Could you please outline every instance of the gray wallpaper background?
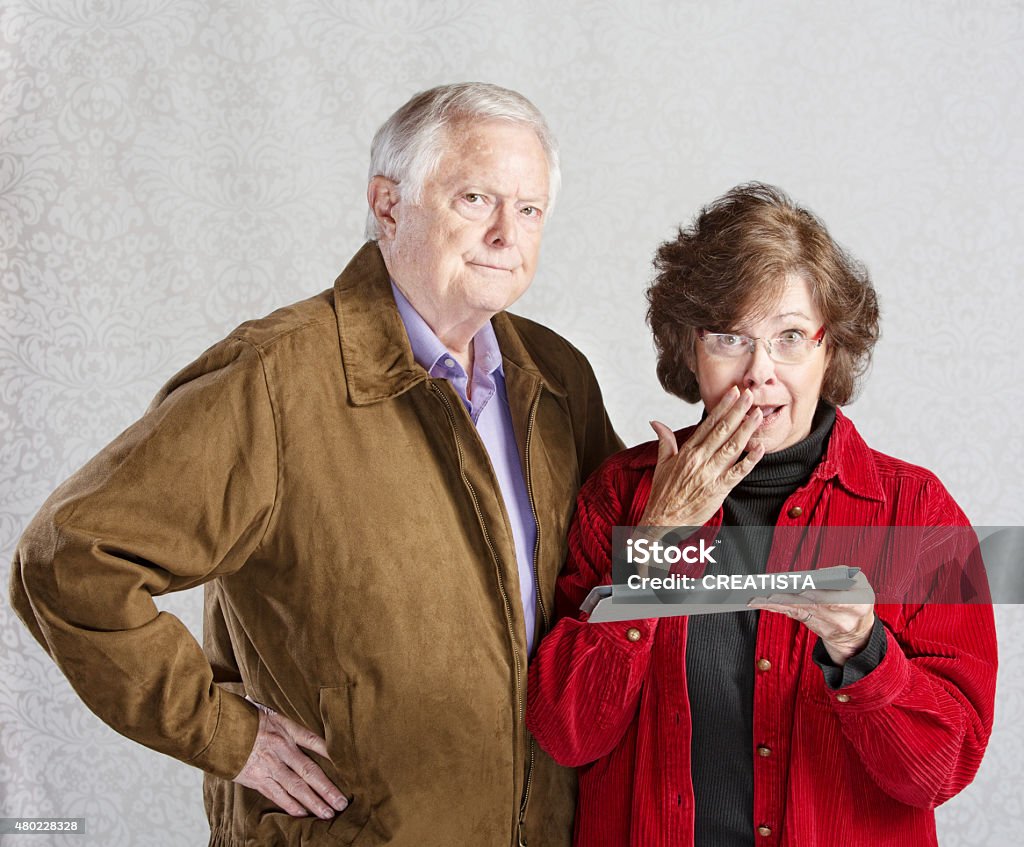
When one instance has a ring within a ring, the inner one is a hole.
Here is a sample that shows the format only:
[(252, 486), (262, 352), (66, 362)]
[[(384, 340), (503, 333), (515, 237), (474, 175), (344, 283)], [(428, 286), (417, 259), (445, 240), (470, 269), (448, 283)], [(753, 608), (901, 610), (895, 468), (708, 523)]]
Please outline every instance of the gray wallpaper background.
[[(749, 178), (777, 183), (817, 212), (872, 272), (883, 305), (883, 335), (866, 389), (848, 411), (873, 446), (935, 470), (976, 524), (1023, 524), (1024, 402), (1018, 316), (1023, 310), (1024, 3), (1018, 2), (740, 2), (495, 2), (491, 0), (247, 0), (0, 0), (0, 577), (5, 586), (11, 553), (23, 527), (53, 487), (140, 414), (164, 379), (241, 321), (325, 289), (361, 242), (368, 144), (376, 126), (412, 93), (440, 82), (479, 78), (519, 89), (543, 108), (563, 146), (564, 190), (546, 236), (541, 271), (518, 310), (562, 331), (588, 354), (599, 376), (614, 421), (628, 444), (647, 439), (652, 416), (681, 427), (699, 415), (658, 387), (642, 297), (654, 248), (706, 201)], [(0, 815), (87, 817), (87, 836), (11, 836), (11, 843), (90, 845), (177, 845), (206, 843), (199, 772), (125, 741), (86, 711), (4, 602), (0, 609)], [(938, 811), (943, 845), (1018, 845), (1024, 820), (1024, 619), (1021, 607), (998, 608), (1001, 665), (995, 733), (976, 783)], [(161, 601), (199, 632), (201, 592)]]

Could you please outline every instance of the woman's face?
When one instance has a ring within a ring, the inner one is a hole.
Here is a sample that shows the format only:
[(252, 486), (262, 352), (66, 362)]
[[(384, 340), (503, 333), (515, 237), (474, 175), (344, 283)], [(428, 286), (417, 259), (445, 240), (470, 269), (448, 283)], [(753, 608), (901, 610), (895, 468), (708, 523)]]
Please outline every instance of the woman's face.
[[(797, 364), (780, 364), (771, 359), (763, 342), (758, 340), (755, 351), (733, 359), (714, 358), (708, 355), (703, 341), (696, 340), (695, 371), (703, 403), (708, 410), (713, 409), (732, 386), (751, 390), (754, 405), (763, 409), (764, 421), (751, 438), (746, 449), (761, 443), (769, 454), (797, 443), (808, 435), (817, 405), (828, 360), (829, 337), (826, 332), (824, 344), (813, 350), (807, 361)], [(799, 330), (809, 339), (823, 326), (823, 319), (812, 299), (809, 285), (801, 275), (791, 275), (773, 316), (757, 323), (741, 322), (729, 330), (753, 338), (772, 339), (789, 330)]]

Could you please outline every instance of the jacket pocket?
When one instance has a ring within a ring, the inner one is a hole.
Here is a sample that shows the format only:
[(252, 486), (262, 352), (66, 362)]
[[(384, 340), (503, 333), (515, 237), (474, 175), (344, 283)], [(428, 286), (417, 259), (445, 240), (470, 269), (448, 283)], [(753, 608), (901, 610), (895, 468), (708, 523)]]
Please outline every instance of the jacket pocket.
[[(327, 777), (349, 800), (349, 806), (330, 820), (324, 821), (313, 816), (299, 817), (290, 816), (261, 795), (257, 795), (254, 803), (247, 811), (246, 844), (259, 845), (316, 845), (372, 845), (385, 842), (361, 837), (371, 815), (371, 808), (361, 784), (353, 709), (352, 685), (319, 688), (318, 705), (328, 751), (328, 759), (306, 750), (302, 751), (319, 765)], [(311, 725), (312, 731), (319, 732), (319, 727)]]
[(319, 709), (328, 751), (328, 759), (322, 766), (327, 775), (349, 799), (349, 806), (330, 823), (328, 831), (332, 839), (340, 844), (366, 846), (390, 843), (392, 835), (390, 827), (384, 826), (378, 813), (382, 805), (390, 807), (390, 796), (380, 790), (374, 761), (363, 761), (368, 742), (366, 722), (370, 717), (359, 708), (358, 687), (355, 681), (345, 685), (319, 688)]

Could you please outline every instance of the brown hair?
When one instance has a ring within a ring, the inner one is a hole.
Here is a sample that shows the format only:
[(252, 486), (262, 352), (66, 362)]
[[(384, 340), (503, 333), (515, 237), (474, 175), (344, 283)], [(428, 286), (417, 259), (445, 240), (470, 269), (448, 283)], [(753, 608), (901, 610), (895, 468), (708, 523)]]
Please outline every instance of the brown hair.
[(830, 356), (820, 396), (836, 406), (850, 402), (867, 367), (879, 333), (879, 312), (875, 290), (864, 267), (835, 243), (822, 221), (774, 186), (756, 182), (737, 186), (701, 210), (694, 222), (658, 248), (653, 265), (658, 272), (647, 292), (647, 319), (653, 331), (658, 355), (657, 375), (664, 389), (691, 403), (701, 399), (693, 366), (697, 330), (732, 331), (743, 318), (767, 316), (781, 296), (787, 276), (800, 273), (809, 283), (814, 301), (824, 318)]

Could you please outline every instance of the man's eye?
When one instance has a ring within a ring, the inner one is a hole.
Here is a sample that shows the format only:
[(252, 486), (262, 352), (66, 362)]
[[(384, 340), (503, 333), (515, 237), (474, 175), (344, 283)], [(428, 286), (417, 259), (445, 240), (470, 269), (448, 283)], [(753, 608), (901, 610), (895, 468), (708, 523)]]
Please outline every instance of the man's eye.
[(527, 206), (520, 209), (521, 213), (529, 217), (538, 217), (542, 215), (542, 210), (537, 207), (533, 206)]
[(483, 201), (483, 195), (475, 193), (468, 193), (464, 195), (464, 199), (468, 202), (472, 204), (477, 204)]

